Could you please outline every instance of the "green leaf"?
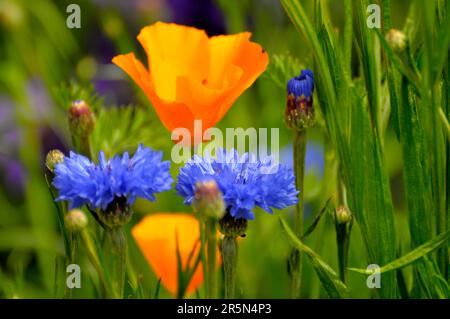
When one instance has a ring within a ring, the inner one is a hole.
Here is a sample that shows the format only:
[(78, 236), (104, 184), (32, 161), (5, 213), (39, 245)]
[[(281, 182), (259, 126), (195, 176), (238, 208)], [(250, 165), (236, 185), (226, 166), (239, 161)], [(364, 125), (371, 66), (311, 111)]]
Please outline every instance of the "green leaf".
[(143, 108), (135, 106), (126, 106), (124, 107), (118, 107), (100, 108), (96, 116), (96, 122), (94, 131), (91, 137), (91, 142), (93, 150), (93, 154), (97, 154), (101, 150), (105, 152), (106, 157), (110, 157), (116, 154), (126, 151), (134, 152), (139, 143), (146, 146), (150, 146), (155, 149), (159, 149), (162, 147), (164, 138), (162, 128), (160, 125), (154, 122), (150, 112)]
[[(410, 228), (414, 247), (426, 242), (432, 238), (431, 225), (431, 213), (433, 205), (431, 201), (432, 197), (431, 192), (431, 183), (429, 174), (426, 168), (428, 154), (423, 126), (414, 96), (408, 86), (405, 79), (403, 79), (402, 86), (402, 101), (399, 112), (402, 116), (400, 118), (400, 128), (401, 142), (403, 149), (404, 173), (406, 196), (410, 221)], [(421, 185), (419, 189), (418, 185)]]
[(53, 93), (55, 97), (56, 104), (62, 109), (67, 110), (74, 101), (79, 100), (83, 100), (90, 106), (91, 110), (95, 113), (101, 108), (104, 103), (104, 99), (97, 94), (94, 89), (93, 85), (82, 85), (74, 81), (67, 82), (69, 83), (64, 83), (55, 89)]
[(155, 290), (154, 299), (159, 299), (159, 295), (160, 291), (161, 283), (162, 278), (160, 277), (157, 282)]
[(321, 218), (328, 209), (328, 206), (331, 200), (331, 198), (329, 198), (326, 203), (324, 207), (322, 208), (320, 212), (316, 214), (312, 223), (311, 224), (303, 234), (301, 238), (301, 240), (303, 240), (307, 237), (314, 231), (318, 224)]
[(298, 59), (294, 58), (291, 54), (287, 53), (288, 54), (275, 54), (271, 56), (267, 71), (262, 74), (267, 77), (271, 80), (279, 87), (284, 90), (289, 79), (300, 74), (300, 70), (304, 68)]
[[(362, 97), (354, 91), (353, 106), (352, 110), (350, 142), (353, 148), (352, 157), (351, 187), (348, 192), (350, 209), (354, 213), (361, 230), (368, 252), (369, 263), (380, 264), (387, 263), (395, 259), (395, 235), (392, 200), (390, 193), (388, 181), (382, 159), (380, 142), (371, 125), (370, 116)], [(390, 274), (383, 279), (385, 283), (379, 291), (382, 298), (395, 298), (396, 277)]]
[(398, 56), (398, 54), (394, 52), (387, 42), (384, 36), (377, 30), (374, 31), (378, 36), (378, 38), (386, 53), (393, 66), (395, 66), (409, 81), (418, 90), (421, 86), (421, 82), (420, 75), (415, 72), (414, 68), (406, 63), (402, 58)]
[(381, 112), (380, 99), (380, 77), (380, 53), (378, 49), (379, 43), (366, 25), (366, 18), (367, 8), (369, 3), (365, 0), (354, 0), (353, 3), (357, 26), (356, 31), (357, 38), (361, 52), (362, 59), (361, 60), (368, 97), (368, 101), (371, 118), (371, 122), (377, 134), (381, 134), (380, 125)]
[[(405, 255), (385, 265), (380, 268), (380, 273), (385, 273), (402, 268), (411, 264), (424, 257), (438, 248), (442, 245), (447, 242), (450, 237), (450, 231), (441, 234), (433, 239), (422, 245), (413, 250)], [(348, 268), (349, 270), (360, 273), (368, 275), (372, 274), (372, 271), (364, 269), (352, 268)]]
[(299, 250), (306, 254), (309, 258), (324, 288), (328, 294), (332, 298), (344, 298), (348, 296), (347, 286), (341, 281), (336, 273), (328, 264), (323, 261), (319, 255), (306, 245), (301, 242), (295, 235), (291, 228), (287, 224), (284, 219), (280, 218), (280, 222), (282, 227), (287, 234), (292, 244)]

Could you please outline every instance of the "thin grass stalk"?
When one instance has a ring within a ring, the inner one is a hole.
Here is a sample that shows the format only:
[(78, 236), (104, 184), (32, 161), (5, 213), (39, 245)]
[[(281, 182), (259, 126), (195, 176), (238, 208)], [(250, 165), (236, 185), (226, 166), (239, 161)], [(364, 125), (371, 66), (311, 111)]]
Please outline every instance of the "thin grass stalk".
[(80, 234), (86, 248), (86, 252), (89, 260), (95, 269), (99, 277), (99, 281), (101, 285), (101, 291), (106, 298), (114, 297), (110, 290), (110, 286), (106, 278), (105, 274), (105, 270), (102, 266), (99, 258), (97, 254), (95, 246), (89, 233), (87, 229), (83, 229)]

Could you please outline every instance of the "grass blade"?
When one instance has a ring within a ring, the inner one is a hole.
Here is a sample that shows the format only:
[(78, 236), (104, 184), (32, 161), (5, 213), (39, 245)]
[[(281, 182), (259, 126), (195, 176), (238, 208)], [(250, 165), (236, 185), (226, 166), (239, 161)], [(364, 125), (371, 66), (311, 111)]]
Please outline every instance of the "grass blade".
[[(450, 237), (450, 231), (447, 231), (424, 244), (418, 247), (405, 255), (385, 265), (380, 268), (380, 273), (385, 273), (402, 268), (411, 264), (424, 257), (438, 248), (442, 245), (447, 242)], [(368, 275), (372, 274), (372, 271), (364, 269), (352, 268), (348, 268), (349, 270), (360, 273)]]
[(280, 217), (280, 222), (282, 227), (288, 236), (292, 244), (299, 250), (306, 254), (309, 258), (324, 288), (328, 294), (332, 298), (344, 298), (348, 296), (347, 288), (345, 284), (341, 281), (335, 271), (326, 263), (321, 259), (319, 255), (310, 248), (304, 244), (297, 238), (292, 230), (284, 220)]

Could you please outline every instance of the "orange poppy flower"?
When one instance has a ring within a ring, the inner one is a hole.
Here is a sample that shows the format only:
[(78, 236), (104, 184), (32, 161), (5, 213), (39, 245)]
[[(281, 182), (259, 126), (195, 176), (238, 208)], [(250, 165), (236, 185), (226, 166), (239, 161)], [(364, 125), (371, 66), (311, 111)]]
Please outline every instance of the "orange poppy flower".
[(251, 33), (245, 32), (232, 35), (222, 35), (209, 38), (203, 30), (169, 23), (158, 22), (142, 29), (137, 38), (145, 50), (148, 57), (148, 69), (131, 53), (115, 56), (112, 61), (126, 72), (140, 87), (148, 97), (162, 122), (169, 131), (182, 127), (188, 129), (193, 137), (194, 120), (202, 120), (202, 132), (216, 124), (225, 114), (236, 100), (257, 78), (266, 69), (268, 62), (268, 55), (259, 44), (250, 41)]
[[(183, 267), (184, 269), (192, 251), (196, 246), (196, 253), (192, 259), (192, 267), (198, 255), (200, 246), (198, 242), (200, 237), (199, 221), (191, 214), (177, 213), (159, 213), (147, 216), (132, 228), (132, 235), (144, 256), (163, 285), (173, 295), (177, 295), (178, 285), (178, 279), (177, 256), (176, 254), (177, 246), (176, 238), (178, 238), (178, 247)], [(200, 263), (191, 280), (186, 291), (188, 294), (193, 292), (203, 283), (203, 272), (201, 263)]]

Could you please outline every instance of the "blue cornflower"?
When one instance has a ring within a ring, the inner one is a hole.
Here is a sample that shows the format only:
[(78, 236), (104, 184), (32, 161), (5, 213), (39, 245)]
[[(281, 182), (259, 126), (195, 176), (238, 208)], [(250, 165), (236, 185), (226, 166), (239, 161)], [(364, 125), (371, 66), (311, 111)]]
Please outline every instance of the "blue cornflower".
[(313, 103), (314, 80), (313, 71), (306, 69), (301, 71), (300, 75), (289, 80), (287, 84), (287, 101), (285, 113), (285, 121), (288, 128), (299, 131), (303, 131), (310, 127), (314, 124), (315, 118)]
[(99, 208), (104, 211), (116, 199), (126, 200), (126, 205), (132, 205), (137, 197), (145, 198), (151, 201), (155, 200), (155, 193), (169, 190), (173, 181), (169, 172), (170, 166), (170, 161), (162, 161), (162, 153), (139, 145), (133, 157), (126, 152), (121, 156), (115, 156), (109, 160), (106, 160), (104, 153), (100, 152), (98, 159), (99, 163), (95, 164), (83, 156), (70, 151), (70, 157), (65, 157), (64, 161), (55, 167), (53, 184), (60, 194), (56, 201), (68, 201), (71, 209), (87, 204), (92, 208)]
[(290, 79), (287, 85), (287, 90), (288, 96), (292, 94), (297, 98), (303, 96), (307, 98), (312, 96), (314, 89), (314, 79), (313, 72), (309, 69), (302, 70), (300, 75)]
[(272, 214), (272, 208), (281, 209), (296, 204), (298, 200), (297, 196), (298, 192), (295, 188), (295, 180), (293, 170), (283, 165), (275, 164), (270, 156), (260, 161), (248, 153), (240, 156), (235, 149), (228, 152), (223, 149), (219, 149), (215, 158), (208, 155), (201, 157), (196, 155), (190, 160), (180, 170), (176, 187), (177, 193), (185, 198), (184, 203), (190, 205), (194, 199), (196, 182), (214, 179), (222, 193), (226, 208), (230, 215), (236, 219), (254, 219), (253, 209), (257, 206)]

